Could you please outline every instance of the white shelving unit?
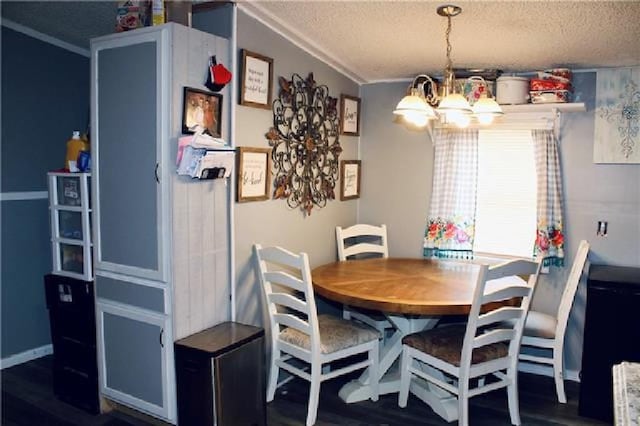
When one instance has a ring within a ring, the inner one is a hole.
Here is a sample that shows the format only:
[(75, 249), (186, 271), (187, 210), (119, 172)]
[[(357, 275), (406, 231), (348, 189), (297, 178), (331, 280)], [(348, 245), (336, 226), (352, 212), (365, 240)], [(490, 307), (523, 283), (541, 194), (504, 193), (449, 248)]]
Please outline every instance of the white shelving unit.
[(90, 193), (91, 183), (91, 173), (76, 173), (50, 172), (48, 174), (52, 254), (53, 273), (56, 274), (89, 281), (93, 281), (92, 253)]
[(509, 105), (500, 105), (505, 114), (514, 113), (525, 113), (548, 112), (557, 112), (561, 113), (566, 112), (581, 112), (586, 111), (585, 103), (542, 103), (538, 104), (528, 103), (529, 104)]

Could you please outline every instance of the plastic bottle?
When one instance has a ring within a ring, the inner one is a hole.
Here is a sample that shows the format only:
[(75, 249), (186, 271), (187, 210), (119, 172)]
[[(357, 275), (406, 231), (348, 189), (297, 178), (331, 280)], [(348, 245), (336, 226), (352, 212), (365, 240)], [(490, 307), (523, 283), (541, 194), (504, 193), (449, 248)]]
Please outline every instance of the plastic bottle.
[(163, 0), (152, 0), (152, 23), (154, 26), (163, 24), (166, 22), (165, 15), (165, 9)]
[(89, 144), (85, 140), (81, 139), (79, 131), (73, 131), (72, 138), (68, 140), (67, 144), (67, 148), (65, 164), (65, 168), (71, 172), (75, 172), (79, 171), (77, 166), (77, 162), (78, 156), (81, 151), (89, 151)]

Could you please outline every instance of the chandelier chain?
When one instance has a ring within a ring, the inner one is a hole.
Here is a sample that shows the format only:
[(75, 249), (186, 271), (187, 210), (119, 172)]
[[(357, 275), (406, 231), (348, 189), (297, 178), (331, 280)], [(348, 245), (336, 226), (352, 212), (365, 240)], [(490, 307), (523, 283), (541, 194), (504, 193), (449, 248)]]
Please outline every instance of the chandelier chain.
[(451, 25), (451, 17), (449, 14), (447, 17), (448, 22), (446, 32), (445, 31), (446, 40), (447, 48), (446, 46), (447, 63), (446, 65), (447, 69), (452, 69), (451, 52), (452, 49), (450, 41)]

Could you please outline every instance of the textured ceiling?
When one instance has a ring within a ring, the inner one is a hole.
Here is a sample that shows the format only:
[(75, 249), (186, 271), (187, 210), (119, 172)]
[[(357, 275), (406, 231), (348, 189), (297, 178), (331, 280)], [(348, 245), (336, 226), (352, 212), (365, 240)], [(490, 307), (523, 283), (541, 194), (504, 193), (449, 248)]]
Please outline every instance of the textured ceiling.
[[(635, 65), (640, 64), (640, 2), (500, 1), (459, 1), (453, 3), (462, 7), (463, 13), (452, 19), (452, 57), (455, 68), (496, 68), (508, 71), (532, 71), (559, 66), (574, 68), (590, 68)], [(272, 1), (246, 4), (282, 23), (290, 30), (304, 35), (344, 67), (365, 81), (411, 77), (421, 72), (440, 73), (445, 64), (446, 46), (444, 36), (447, 20), (436, 13), (437, 7), (445, 2), (409, 1), (330, 1), (298, 2)]]
[(2, 17), (37, 31), (82, 48), (89, 49), (89, 40), (94, 37), (105, 35), (114, 32), (116, 11), (116, 1), (86, 1), (82, 2), (74, 1), (2, 1), (1, 7)]
[[(451, 38), (453, 63), (455, 68), (495, 68), (514, 72), (533, 71), (559, 66), (580, 69), (640, 65), (640, 1), (476, 1), (454, 2), (463, 8), (462, 14), (453, 18)], [(410, 78), (419, 73), (440, 74), (445, 62), (445, 39), (446, 19), (436, 14), (436, 8), (444, 2), (418, 1), (282, 1), (240, 1), (240, 8), (315, 52), (317, 56), (330, 62), (360, 82)], [(86, 49), (91, 37), (112, 33), (115, 20), (115, 2), (24, 2), (2, 1), (2, 17)]]

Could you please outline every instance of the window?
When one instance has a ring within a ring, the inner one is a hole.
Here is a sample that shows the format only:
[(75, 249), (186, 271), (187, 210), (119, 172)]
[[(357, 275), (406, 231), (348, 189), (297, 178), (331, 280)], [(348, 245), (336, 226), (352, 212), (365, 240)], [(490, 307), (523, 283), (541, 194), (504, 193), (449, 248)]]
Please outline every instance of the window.
[(434, 163), (432, 195), (423, 242), (424, 257), (453, 258), (470, 258), (474, 255), (532, 257), (543, 260), (543, 265), (562, 266), (564, 259), (564, 238), (562, 214), (562, 178), (558, 153), (558, 144), (552, 130), (531, 122), (489, 129), (438, 129), (434, 136)]
[(478, 136), (478, 165), (474, 252), (527, 257), (531, 257), (534, 245), (536, 232), (536, 209), (537, 183), (534, 144), (530, 130), (480, 130)]

